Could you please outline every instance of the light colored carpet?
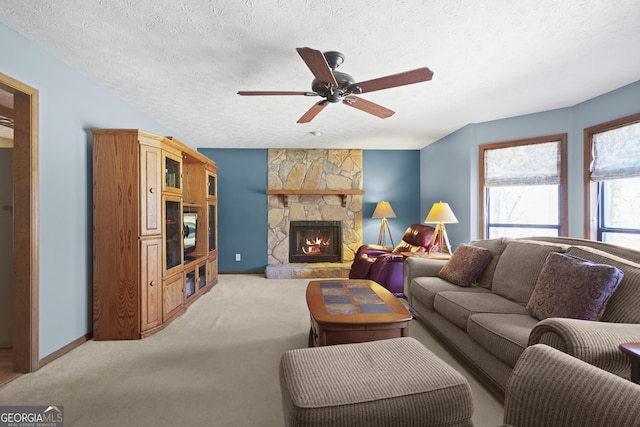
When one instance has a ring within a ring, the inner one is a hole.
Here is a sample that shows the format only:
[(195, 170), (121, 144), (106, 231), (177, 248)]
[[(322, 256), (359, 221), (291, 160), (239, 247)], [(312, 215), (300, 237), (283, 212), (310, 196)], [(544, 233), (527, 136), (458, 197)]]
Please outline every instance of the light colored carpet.
[[(31, 374), (23, 375), (0, 389), (0, 405), (64, 405), (65, 426), (282, 426), (283, 422), (278, 374), (280, 355), (288, 349), (307, 347), (309, 316), (305, 301), (306, 279), (269, 280), (259, 275), (221, 275), (219, 284), (193, 304), (187, 311), (162, 331), (143, 340), (88, 342)], [(473, 392), (475, 410), (473, 420), (476, 426), (497, 426), (502, 423), (503, 407), (470, 373), (458, 364), (418, 321), (411, 321), (410, 334), (468, 378)]]

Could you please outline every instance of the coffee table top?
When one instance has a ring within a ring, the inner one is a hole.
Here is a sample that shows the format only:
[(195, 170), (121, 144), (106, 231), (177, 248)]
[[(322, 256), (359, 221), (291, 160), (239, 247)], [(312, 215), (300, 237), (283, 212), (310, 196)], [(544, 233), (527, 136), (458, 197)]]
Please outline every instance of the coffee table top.
[(640, 342), (636, 342), (634, 343), (624, 343), (619, 345), (620, 350), (622, 351), (629, 356), (638, 359), (640, 359)]
[(318, 280), (309, 282), (306, 294), (307, 304), (311, 314), (317, 322), (324, 323), (367, 324), (405, 322), (411, 320), (412, 316), (401, 302), (385, 288), (373, 281), (367, 280), (343, 280)]

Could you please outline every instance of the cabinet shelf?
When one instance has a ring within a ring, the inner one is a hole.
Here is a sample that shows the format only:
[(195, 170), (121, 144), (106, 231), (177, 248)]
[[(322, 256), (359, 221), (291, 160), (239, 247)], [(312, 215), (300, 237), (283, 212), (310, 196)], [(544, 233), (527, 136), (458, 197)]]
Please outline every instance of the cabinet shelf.
[(363, 195), (365, 190), (359, 189), (309, 189), (295, 190), (273, 189), (266, 190), (266, 194), (271, 195), (282, 195), (284, 207), (288, 207), (288, 195), (338, 195), (342, 197), (342, 206), (346, 208), (346, 200), (348, 195)]

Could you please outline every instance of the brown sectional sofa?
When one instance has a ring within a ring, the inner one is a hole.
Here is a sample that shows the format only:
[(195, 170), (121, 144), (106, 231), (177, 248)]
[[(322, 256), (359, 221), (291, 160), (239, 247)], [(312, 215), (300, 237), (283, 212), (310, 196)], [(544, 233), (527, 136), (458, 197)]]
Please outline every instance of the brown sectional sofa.
[[(406, 258), (404, 265), (404, 293), (413, 315), (428, 326), (447, 346), (499, 396), (503, 396), (510, 375), (524, 348), (537, 343), (545, 344), (621, 377), (630, 376), (630, 367), (627, 356), (618, 350), (619, 343), (640, 341), (640, 252), (600, 242), (562, 237), (535, 237), (524, 239), (504, 238), (476, 241), (469, 244), (491, 250), (493, 258), (470, 287), (461, 287), (437, 276), (446, 261), (414, 257)], [(615, 291), (608, 300), (600, 321), (582, 320), (554, 317), (540, 320), (532, 316), (526, 308), (548, 256), (552, 252), (564, 254), (595, 263), (615, 266), (624, 274)]]

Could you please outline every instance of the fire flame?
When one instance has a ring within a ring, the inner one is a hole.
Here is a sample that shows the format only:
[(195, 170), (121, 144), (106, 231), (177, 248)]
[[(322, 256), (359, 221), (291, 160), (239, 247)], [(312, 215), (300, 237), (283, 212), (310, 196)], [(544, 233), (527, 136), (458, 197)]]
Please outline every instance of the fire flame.
[(324, 239), (320, 237), (316, 237), (311, 239), (306, 239), (305, 244), (301, 246), (300, 251), (306, 255), (310, 255), (321, 254), (326, 252), (331, 243), (331, 239)]

